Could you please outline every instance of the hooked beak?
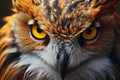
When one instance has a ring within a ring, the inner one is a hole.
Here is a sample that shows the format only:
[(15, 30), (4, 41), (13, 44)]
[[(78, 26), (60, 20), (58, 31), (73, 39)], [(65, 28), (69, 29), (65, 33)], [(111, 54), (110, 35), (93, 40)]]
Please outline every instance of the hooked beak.
[(67, 73), (68, 69), (69, 61), (69, 57), (68, 53), (67, 53), (65, 48), (64, 47), (60, 49), (58, 57), (58, 62), (59, 66), (58, 64), (59, 70), (59, 72), (61, 76), (62, 80), (64, 80), (65, 77)]

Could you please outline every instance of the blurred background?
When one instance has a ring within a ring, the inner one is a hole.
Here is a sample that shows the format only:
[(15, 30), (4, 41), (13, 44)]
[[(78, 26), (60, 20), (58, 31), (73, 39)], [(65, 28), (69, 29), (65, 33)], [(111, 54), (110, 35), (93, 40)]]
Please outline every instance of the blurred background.
[(0, 11), (1, 9), (0, 14), (0, 28), (4, 23), (2, 20), (5, 16), (10, 15), (12, 14), (11, 9), (12, 8), (11, 4), (11, 0), (0, 0)]
[[(1, 0), (0, 3), (0, 11), (1, 9), (0, 14), (0, 28), (4, 23), (2, 20), (5, 16), (13, 14), (12, 13), (11, 8), (12, 8), (11, 4), (11, 0)], [(120, 4), (120, 0), (119, 1), (119, 2), (118, 2), (116, 11), (120, 14)]]

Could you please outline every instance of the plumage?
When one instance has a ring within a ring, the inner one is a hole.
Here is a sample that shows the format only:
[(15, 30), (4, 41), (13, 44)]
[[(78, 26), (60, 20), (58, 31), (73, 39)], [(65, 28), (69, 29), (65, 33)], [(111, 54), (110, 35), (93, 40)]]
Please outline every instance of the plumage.
[(120, 78), (120, 50), (119, 52), (120, 46), (120, 17), (115, 11), (116, 4), (118, 0), (12, 0), (14, 14), (5, 18), (6, 23), (0, 30), (0, 80), (119, 80)]

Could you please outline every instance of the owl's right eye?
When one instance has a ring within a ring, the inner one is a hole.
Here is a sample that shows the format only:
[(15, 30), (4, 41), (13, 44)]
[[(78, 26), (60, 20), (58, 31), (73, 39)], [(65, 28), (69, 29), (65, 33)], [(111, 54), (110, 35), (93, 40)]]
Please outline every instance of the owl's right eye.
[(40, 39), (42, 39), (46, 38), (47, 34), (42, 30), (39, 28), (35, 26), (32, 26), (31, 29), (31, 33), (34, 38), (42, 40)]
[(40, 28), (36, 21), (32, 20), (30, 20), (29, 19), (28, 24), (30, 27), (30, 33), (32, 36), (33, 37), (38, 40), (41, 40), (46, 38), (47, 37), (47, 33), (41, 29)]

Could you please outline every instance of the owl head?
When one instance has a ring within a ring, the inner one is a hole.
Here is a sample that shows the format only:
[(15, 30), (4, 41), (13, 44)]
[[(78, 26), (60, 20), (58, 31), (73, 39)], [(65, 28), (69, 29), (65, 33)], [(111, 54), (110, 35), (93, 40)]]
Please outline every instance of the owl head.
[[(51, 68), (56, 70), (61, 76), (63, 79), (68, 73), (70, 74), (80, 69), (82, 69), (78, 67), (81, 66), (87, 65), (88, 68), (90, 66), (86, 64), (93, 60), (97, 60), (96, 59), (106, 55), (111, 51), (115, 41), (116, 36), (115, 29), (116, 24), (115, 26), (113, 19), (112, 13), (114, 12), (115, 2), (116, 4), (117, 0), (12, 0), (13, 6), (14, 6), (15, 16), (13, 24), (13, 30), (15, 41), (17, 45), (18, 49), (22, 54), (23, 56), (27, 55), (31, 56), (36, 59), (40, 62), (45, 64), (44, 65), (50, 66)], [(27, 60), (26, 62), (20, 62), (19, 65), (27, 63)], [(32, 65), (32, 64), (33, 63), (28, 61), (28, 63)], [(21, 57), (22, 61), (23, 57)], [(36, 64), (40, 64), (38, 63), (36, 62)], [(32, 67), (30, 69), (34, 69)]]

